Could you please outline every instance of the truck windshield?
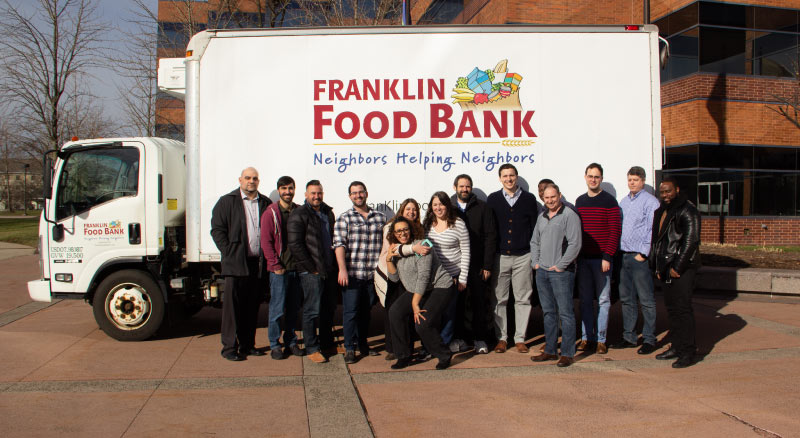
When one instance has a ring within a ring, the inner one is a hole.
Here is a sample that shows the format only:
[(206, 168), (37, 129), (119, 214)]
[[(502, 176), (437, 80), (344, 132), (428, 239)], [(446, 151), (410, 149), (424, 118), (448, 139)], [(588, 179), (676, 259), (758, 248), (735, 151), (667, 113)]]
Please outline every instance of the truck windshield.
[(132, 147), (121, 147), (112, 149), (92, 149), (76, 152), (68, 156), (59, 177), (56, 210), (56, 220), (63, 219), (86, 211), (97, 205), (125, 196), (137, 196), (138, 189), (139, 149)]

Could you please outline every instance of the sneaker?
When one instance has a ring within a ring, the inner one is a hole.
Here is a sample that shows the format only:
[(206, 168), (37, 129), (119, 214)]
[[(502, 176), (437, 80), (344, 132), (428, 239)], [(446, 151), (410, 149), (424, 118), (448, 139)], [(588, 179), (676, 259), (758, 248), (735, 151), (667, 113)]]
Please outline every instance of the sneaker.
[(448, 368), (451, 364), (451, 358), (446, 358), (448, 359), (439, 359), (439, 360), (435, 368), (438, 370), (444, 370)]
[(488, 354), (489, 350), (487, 344), (483, 341), (475, 341), (474, 345), (474, 349), (476, 354)]
[(449, 348), (452, 353), (456, 353), (466, 351), (468, 348), (466, 342), (460, 339), (455, 339), (449, 344)]
[(317, 363), (323, 363), (328, 362), (328, 359), (319, 351), (317, 351), (307, 356), (312, 362)]
[(354, 364), (356, 361), (355, 351), (353, 350), (346, 350), (344, 357), (344, 360), (345, 364)]
[(433, 356), (423, 347), (424, 348), (421, 348), (417, 354), (417, 360), (421, 362), (424, 362), (432, 359)]
[(272, 359), (277, 360), (282, 360), (286, 358), (286, 357), (283, 352), (280, 348), (277, 348), (273, 350), (272, 349), (270, 354)]

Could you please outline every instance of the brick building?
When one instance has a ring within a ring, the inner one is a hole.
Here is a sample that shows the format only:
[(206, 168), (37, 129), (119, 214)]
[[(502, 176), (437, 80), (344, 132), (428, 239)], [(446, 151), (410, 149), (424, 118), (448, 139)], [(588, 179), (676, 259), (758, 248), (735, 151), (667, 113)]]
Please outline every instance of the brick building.
[[(656, 0), (420, 0), (411, 2), (411, 23), (416, 24), (585, 24), (589, 25), (655, 23), (670, 45), (671, 57), (662, 74), (662, 131), (664, 147), (663, 171), (677, 176), (684, 190), (703, 213), (703, 240), (730, 243), (800, 245), (800, 129), (774, 110), (780, 97), (800, 104), (798, 41), (800, 34), (800, 0), (752, 0), (730, 1)], [(159, 17), (166, 25), (162, 40), (176, 42), (159, 48), (159, 56), (179, 56), (186, 41), (174, 37), (185, 29), (179, 28), (175, 8), (181, 2), (159, 1)], [(158, 103), (159, 135), (180, 136), (183, 117), (182, 102), (166, 97)], [(211, 11), (217, 2), (212, 0), (206, 3), (197, 2), (196, 21), (202, 26), (218, 16)], [(290, 13), (283, 25), (293, 25), (301, 21), (297, 14)]]

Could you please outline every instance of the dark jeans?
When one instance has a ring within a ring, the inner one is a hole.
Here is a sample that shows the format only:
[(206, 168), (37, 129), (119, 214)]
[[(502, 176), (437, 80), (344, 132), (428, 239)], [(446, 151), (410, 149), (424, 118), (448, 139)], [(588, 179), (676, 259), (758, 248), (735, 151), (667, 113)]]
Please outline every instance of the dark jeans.
[(392, 334), (392, 325), (390, 319), (389, 312), (392, 305), (404, 291), (401, 285), (396, 282), (388, 281), (384, 303), (385, 314), (384, 319), (385, 341), (385, 351), (388, 353), (394, 353)]
[(634, 253), (624, 253), (622, 257), (622, 264), (620, 273), (619, 296), (622, 303), (623, 331), (623, 339), (636, 345), (637, 339), (636, 328), (639, 310), (637, 302), (641, 304), (641, 308), (643, 319), (642, 337), (644, 343), (656, 345), (655, 327), (656, 321), (656, 303), (654, 293), (653, 274), (649, 268), (647, 260), (637, 261)]
[[(276, 349), (280, 347), (280, 340), (282, 329), (284, 333), (283, 338), (284, 346), (291, 346), (296, 344), (297, 338), (295, 333), (297, 313), (300, 307), (301, 293), (300, 279), (295, 271), (288, 271), (283, 274), (269, 273), (270, 285), (269, 319), (268, 334), (271, 349)], [(281, 327), (281, 318), (283, 318), (283, 327)]]
[[(258, 313), (262, 295), (266, 287), (265, 282), (258, 278), (257, 275), (243, 277), (233, 276), (225, 277), (225, 287), (223, 299), (221, 330), (222, 354), (239, 351), (246, 353), (255, 346), (255, 336), (257, 325)], [(258, 273), (258, 257), (247, 258), (249, 272)]]
[(672, 347), (680, 357), (694, 354), (696, 350), (695, 339), (695, 321), (692, 304), (692, 297), (696, 272), (697, 268), (689, 268), (678, 279), (672, 278), (670, 282), (659, 281), (668, 313), (670, 336)]
[(575, 343), (576, 335), (576, 322), (574, 310), (573, 292), (575, 273), (568, 271), (559, 272), (551, 271), (540, 268), (535, 271), (538, 294), (542, 309), (545, 335), (546, 340), (545, 353), (550, 354), (558, 354), (557, 344), (560, 319), (562, 333), (561, 348), (561, 356), (574, 357), (576, 349)]
[(335, 303), (333, 299), (334, 289), (327, 286), (330, 282), (323, 279), (321, 275), (305, 272), (299, 274), (300, 280), (304, 295), (303, 310), (303, 319), (302, 323), (304, 344), (308, 354), (334, 347), (332, 330)]
[(493, 313), (489, 301), (489, 283), (480, 277), (480, 269), (475, 273), (471, 273), (468, 279), (468, 284), (464, 294), (459, 294), (459, 300), (463, 295), (465, 311), (462, 313), (466, 316), (463, 318), (464, 326), (463, 330), (457, 330), (457, 333), (463, 333), (463, 338), (468, 338), (474, 341), (483, 341), (489, 343), (495, 339), (490, 333), (490, 324), (493, 324)]
[[(434, 289), (426, 293), (421, 302), (420, 308), (426, 311), (422, 314), (425, 319), (419, 324), (415, 324), (415, 329), (426, 348), (436, 359), (445, 360), (451, 358), (451, 353), (448, 347), (443, 343), (440, 330), (445, 310), (457, 292), (457, 288), (453, 286), (445, 289)], [(389, 317), (391, 321), (394, 353), (398, 358), (406, 358), (411, 356), (410, 344), (411, 334), (409, 324), (409, 319), (414, 317), (411, 305), (413, 294), (404, 290), (389, 309)]]
[(348, 284), (342, 291), (343, 319), (344, 345), (346, 350), (354, 351), (357, 348), (365, 354), (369, 349), (367, 340), (371, 314), (371, 308), (377, 300), (377, 296), (374, 290), (374, 283), (373, 279), (362, 280), (354, 277), (349, 277)]

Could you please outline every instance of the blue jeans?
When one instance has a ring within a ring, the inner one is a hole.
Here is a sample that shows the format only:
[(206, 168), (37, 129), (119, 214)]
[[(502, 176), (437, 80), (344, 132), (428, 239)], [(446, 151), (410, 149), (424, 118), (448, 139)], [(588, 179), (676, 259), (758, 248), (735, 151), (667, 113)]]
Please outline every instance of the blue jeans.
[(304, 272), (299, 274), (304, 296), (302, 322), (303, 335), (305, 348), (308, 354), (312, 354), (320, 350), (320, 343), (316, 333), (318, 329), (323, 330), (320, 326), (320, 319), (321, 305), (323, 290), (323, 284), (322, 277), (318, 274)]
[(575, 343), (576, 333), (576, 323), (574, 311), (573, 292), (575, 275), (572, 271), (555, 272), (540, 268), (535, 271), (538, 293), (543, 313), (544, 329), (546, 341), (545, 354), (557, 354), (558, 324), (560, 318), (562, 331), (561, 356), (574, 357), (576, 349)]
[(655, 345), (656, 341), (655, 331), (656, 315), (656, 301), (654, 295), (653, 275), (649, 268), (647, 260), (641, 262), (636, 260), (633, 253), (623, 254), (620, 276), (619, 294), (622, 305), (623, 327), (623, 337), (626, 341), (636, 344), (637, 340), (636, 328), (638, 316), (637, 298), (641, 306), (643, 321), (642, 335), (644, 343)]
[(352, 277), (348, 277), (348, 285), (342, 290), (343, 319), (344, 345), (346, 350), (354, 351), (357, 347), (362, 353), (368, 352), (368, 347), (367, 336), (370, 323), (371, 311), (372, 306), (377, 302), (377, 296), (374, 289), (374, 283), (373, 279), (363, 280)]
[[(582, 340), (605, 343), (608, 323), (608, 317), (610, 306), (610, 287), (613, 264), (607, 272), (602, 272), (602, 258), (585, 258), (581, 257), (578, 261), (577, 271), (582, 327)], [(595, 318), (593, 299), (598, 299), (598, 311)]]
[(270, 289), (269, 316), (268, 335), (271, 349), (277, 349), (280, 345), (281, 328), (280, 319), (284, 318), (283, 330), (284, 334), (283, 338), (284, 346), (290, 347), (296, 345), (297, 339), (295, 331), (297, 313), (300, 303), (300, 281), (295, 271), (288, 271), (283, 274), (269, 273)]

